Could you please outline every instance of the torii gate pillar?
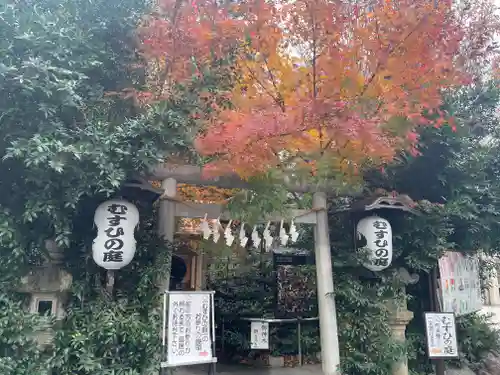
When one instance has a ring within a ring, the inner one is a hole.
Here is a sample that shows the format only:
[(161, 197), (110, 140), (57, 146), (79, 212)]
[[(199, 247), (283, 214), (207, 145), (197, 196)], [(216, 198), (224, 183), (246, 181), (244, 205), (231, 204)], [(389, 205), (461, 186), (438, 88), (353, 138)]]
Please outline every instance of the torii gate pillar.
[[(161, 237), (170, 242), (173, 242), (174, 238), (176, 221), (176, 202), (166, 199), (164, 200), (160, 200), (159, 204), (158, 223), (158, 233)], [(177, 192), (177, 181), (172, 178), (167, 178), (161, 182), (161, 187), (167, 197), (174, 198)], [(170, 278), (160, 281), (162, 292), (169, 289)]]
[(340, 372), (340, 360), (337, 321), (336, 309), (334, 293), (333, 274), (328, 223), (326, 193), (316, 192), (313, 197), (313, 208), (316, 212), (316, 223), (314, 232), (315, 236), (315, 254), (316, 264), (319, 318), (319, 324), (321, 347), (322, 370), (324, 375), (338, 375)]

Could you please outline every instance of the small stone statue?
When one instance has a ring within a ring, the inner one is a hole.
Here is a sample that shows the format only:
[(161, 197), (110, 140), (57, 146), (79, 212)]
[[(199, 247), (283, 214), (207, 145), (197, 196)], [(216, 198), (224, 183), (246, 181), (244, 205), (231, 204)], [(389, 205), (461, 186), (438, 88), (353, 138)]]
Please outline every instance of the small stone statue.
[(399, 269), (395, 271), (395, 276), (405, 285), (416, 284), (419, 280), (419, 275), (417, 274), (410, 274), (408, 270), (404, 267), (400, 267)]

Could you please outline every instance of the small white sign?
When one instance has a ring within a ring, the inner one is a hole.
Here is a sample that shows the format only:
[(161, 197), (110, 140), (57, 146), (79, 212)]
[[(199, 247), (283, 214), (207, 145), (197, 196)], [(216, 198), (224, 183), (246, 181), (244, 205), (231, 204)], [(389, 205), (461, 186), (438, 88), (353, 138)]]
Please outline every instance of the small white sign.
[(269, 348), (269, 322), (251, 322), (251, 349), (268, 350)]
[(164, 367), (168, 367), (217, 362), (213, 356), (212, 345), (212, 336), (213, 332), (212, 327), (212, 292), (198, 292), (194, 293), (184, 292), (177, 292), (175, 293), (169, 292), (167, 336), (167, 361)]
[(455, 317), (453, 313), (445, 313), (427, 312), (425, 315), (426, 335), (428, 351), (428, 355), (430, 359), (435, 359), (458, 358), (459, 355), (458, 350), (457, 334), (456, 329)]
[(99, 205), (95, 212), (94, 218), (94, 222), (97, 228), (97, 237), (93, 240), (92, 250), (93, 258), (97, 265), (108, 270), (118, 270), (128, 265), (132, 260), (134, 256), (136, 248), (136, 241), (134, 235), (135, 229), (139, 222), (139, 212), (135, 205), (123, 200), (110, 200)]

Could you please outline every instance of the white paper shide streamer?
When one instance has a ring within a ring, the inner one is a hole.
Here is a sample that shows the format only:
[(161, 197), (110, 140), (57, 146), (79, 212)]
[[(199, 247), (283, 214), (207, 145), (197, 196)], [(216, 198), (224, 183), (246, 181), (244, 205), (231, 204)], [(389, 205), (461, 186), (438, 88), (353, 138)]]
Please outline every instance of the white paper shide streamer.
[(289, 232), (290, 238), (292, 243), (296, 243), (297, 240), (299, 236), (299, 234), (296, 228), (294, 221), (292, 220), (290, 225), (290, 229)]
[(208, 240), (210, 237), (212, 233), (210, 226), (207, 219), (207, 214), (205, 214), (204, 219), (203, 219), (199, 228), (202, 232), (204, 241), (205, 240)]
[(246, 245), (249, 239), (246, 234), (245, 229), (245, 224), (246, 223), (242, 222), (239, 233), (240, 246), (244, 248)]
[(280, 242), (282, 246), (286, 246), (290, 238), (290, 237), (286, 232), (285, 228), (284, 227), (284, 220), (281, 220), (280, 225), (280, 229), (279, 234)]
[(282, 246), (286, 246), (289, 242), (294, 243), (298, 240), (299, 234), (293, 220), (291, 222), (288, 234), (284, 225), (284, 220), (280, 221), (278, 237), (276, 239), (271, 232), (271, 221), (267, 222), (261, 236), (256, 225), (253, 226), (250, 236), (248, 236), (245, 230), (246, 223), (242, 222), (239, 229), (238, 235), (233, 234), (231, 226), (234, 220), (230, 220), (228, 224), (224, 228), (220, 220), (220, 217), (211, 225), (207, 219), (207, 215), (206, 213), (200, 224), (199, 229), (202, 233), (204, 240), (209, 240), (211, 236), (214, 243), (218, 243), (222, 232), (227, 246), (232, 246), (237, 238), (239, 246), (244, 247), (247, 245), (249, 240), (252, 240), (252, 246), (257, 249), (259, 248), (261, 243), (263, 242), (266, 252), (270, 250), (275, 240), (279, 241)]
[(268, 221), (265, 228), (263, 232), (263, 237), (265, 249), (267, 251), (269, 251), (272, 245), (274, 239), (270, 232), (270, 221)]
[(227, 246), (231, 246), (233, 243), (235, 239), (235, 238), (232, 233), (231, 228), (232, 220), (230, 220), (225, 229), (224, 232), (225, 241)]
[(214, 223), (212, 232), (213, 238), (213, 242), (216, 243), (217, 243), (220, 237), (220, 233), (219, 231), (221, 227), (220, 218), (218, 218), (215, 223)]
[(253, 247), (257, 249), (259, 248), (261, 241), (260, 235), (259, 234), (257, 230), (257, 226), (255, 225), (253, 228), (252, 232), (251, 237), (253, 243)]

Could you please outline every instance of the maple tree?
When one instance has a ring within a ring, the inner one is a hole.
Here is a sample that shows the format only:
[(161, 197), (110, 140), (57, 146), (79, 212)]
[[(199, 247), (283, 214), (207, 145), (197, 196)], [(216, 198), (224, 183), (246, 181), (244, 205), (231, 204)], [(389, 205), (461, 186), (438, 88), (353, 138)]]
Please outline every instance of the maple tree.
[(199, 91), (200, 100), (203, 104), (193, 116), (199, 123), (199, 133), (194, 143), (198, 153), (211, 158), (204, 170), (211, 175), (235, 172), (244, 178), (274, 169), (296, 177), (303, 171), (310, 175), (329, 177), (333, 171), (344, 176), (357, 174), (362, 165), (389, 162), (399, 150), (404, 149), (417, 153), (417, 126), (449, 124), (454, 129), (453, 120), (442, 109), (442, 92), (469, 83), (472, 69), (494, 52), (493, 38), (500, 28), (493, 11), (493, 2), (486, 0), (458, 6), (450, 1), (380, 1), (362, 5), (339, 1), (319, 0), (274, 1), (252, 0), (237, 3), (200, 0), (161, 0), (158, 12), (147, 17), (139, 30), (141, 52), (149, 64), (150, 92), (140, 94), (147, 103), (172, 97), (178, 85), (188, 85), (214, 71), (232, 81), (228, 89)]

